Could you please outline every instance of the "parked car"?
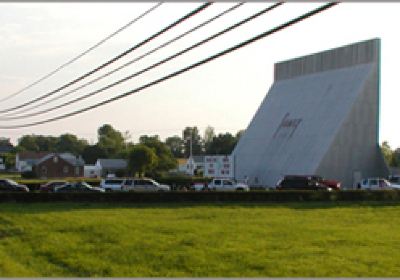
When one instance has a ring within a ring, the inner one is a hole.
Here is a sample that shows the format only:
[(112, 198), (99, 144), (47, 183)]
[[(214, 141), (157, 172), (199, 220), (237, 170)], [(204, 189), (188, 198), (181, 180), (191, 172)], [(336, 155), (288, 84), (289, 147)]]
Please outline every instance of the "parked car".
[(277, 182), (276, 187), (277, 190), (316, 190), (331, 191), (332, 189), (330, 186), (326, 185), (320, 176), (310, 175), (287, 175)]
[(54, 192), (55, 187), (64, 185), (64, 184), (68, 183), (67, 181), (63, 180), (59, 180), (57, 181), (50, 181), (46, 183), (41, 185), (39, 189), (40, 192)]
[(393, 175), (389, 176), (389, 182), (392, 184), (400, 185), (400, 175)]
[(391, 175), (393, 176), (389, 176), (390, 188), (395, 189), (400, 189), (400, 175)]
[(208, 186), (204, 183), (200, 182), (196, 182), (191, 185), (191, 190), (196, 191), (201, 191), (208, 190)]
[(29, 188), (25, 185), (19, 184), (16, 182), (10, 179), (0, 179), (0, 192), (29, 192)]
[(71, 183), (67, 183), (61, 186), (59, 186), (55, 187), (55, 191), (56, 193), (69, 192), (104, 192), (106, 191), (102, 188), (98, 187), (94, 187), (85, 182), (73, 182)]
[(375, 178), (366, 178), (361, 181), (357, 184), (357, 188), (360, 189), (372, 190), (389, 189), (394, 188), (391, 183), (387, 180), (383, 178), (379, 178), (377, 177)]
[(208, 185), (208, 189), (218, 191), (249, 191), (250, 189), (248, 185), (244, 183), (235, 182), (234, 180), (230, 179), (214, 178)]
[(100, 187), (104, 189), (106, 191), (121, 191), (121, 187), (123, 182), (124, 182), (124, 178), (105, 178), (107, 179), (102, 179), (100, 183)]
[(121, 189), (124, 191), (130, 191), (151, 192), (157, 192), (169, 191), (171, 190), (170, 186), (166, 185), (160, 184), (154, 180), (149, 178), (128, 178), (123, 181)]

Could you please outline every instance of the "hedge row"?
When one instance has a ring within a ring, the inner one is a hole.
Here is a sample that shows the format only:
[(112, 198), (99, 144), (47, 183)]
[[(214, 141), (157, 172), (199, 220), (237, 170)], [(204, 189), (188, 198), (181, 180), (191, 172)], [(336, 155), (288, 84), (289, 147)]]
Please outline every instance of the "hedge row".
[(0, 202), (94, 202), (108, 202), (113, 203), (117, 202), (126, 203), (152, 203), (175, 202), (296, 202), (319, 201), (400, 201), (400, 191), (391, 190), (381, 191), (368, 191), (353, 190), (349, 191), (329, 192), (307, 191), (279, 191), (249, 192), (176, 192), (154, 193), (117, 192), (113, 193), (0, 193)]

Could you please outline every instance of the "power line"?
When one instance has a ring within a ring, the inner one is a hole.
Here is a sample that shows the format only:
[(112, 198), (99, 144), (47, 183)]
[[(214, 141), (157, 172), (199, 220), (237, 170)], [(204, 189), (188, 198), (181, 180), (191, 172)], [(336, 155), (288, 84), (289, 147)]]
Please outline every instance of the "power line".
[(9, 120), (25, 118), (35, 116), (46, 113), (50, 112), (83, 100), (102, 92), (115, 86), (131, 79), (140, 75), (161, 65), (198, 47), (238, 27), (268, 12), (278, 7), (284, 3), (280, 2), (272, 5), (256, 13), (225, 29), (201, 41), (158, 62), (148, 67), (115, 82), (99, 89), (77, 98), (66, 102), (51, 108), (36, 112), (15, 117), (1, 118)]
[(0, 126), (0, 129), (13, 129), (34, 126), (47, 123), (52, 122), (74, 116), (118, 100), (148, 88), (182, 74), (232, 52), (273, 34), (317, 14), (330, 8), (338, 4), (338, 2), (332, 2), (334, 3), (329, 3), (306, 13), (287, 22), (251, 38), (223, 51), (188, 66), (142, 86), (121, 94), (117, 96), (84, 108), (65, 114), (44, 120), (26, 124), (5, 126)]
[(25, 87), (18, 91), (4, 98), (0, 99), (0, 103), (7, 100), (18, 95), (23, 92), (31, 88), (41, 82), (52, 76), (67, 66), (71, 64), (85, 55), (90, 52), (104, 43), (136, 22), (163, 4), (164, 3), (160, 2), (149, 9), (120, 28), (97, 43), (91, 47), (65, 63), (58, 67), (54, 70), (41, 78)]
[(188, 19), (192, 16), (200, 12), (208, 7), (214, 3), (208, 2), (193, 10), (187, 14), (161, 30), (139, 43), (104, 63), (92, 70), (70, 82), (64, 85), (59, 88), (41, 96), (17, 106), (0, 111), (0, 113), (4, 113), (27, 106), (50, 96), (88, 77), (118, 60), (135, 50), (156, 38), (157, 37)]
[[(120, 66), (115, 69), (96, 78), (72, 90), (66, 92), (62, 95), (57, 96), (28, 108), (23, 109), (18, 112), (14, 112), (7, 114), (6, 113), (4, 117), (0, 117), (0, 120), (4, 120), (19, 119), (32, 116), (39, 115), (44, 111), (37, 112), (33, 114), (23, 115), (17, 115), (37, 108), (45, 104), (47, 105), (52, 102), (66, 97), (71, 94), (92, 84), (106, 77), (111, 75), (124, 68), (135, 63), (148, 56), (178, 40), (183, 38), (191, 33), (223, 16), (236, 9), (243, 5), (243, 2), (235, 5), (227, 9), (215, 16), (198, 25), (183, 33), (164, 43), (140, 56)], [(13, 115), (15, 117), (9, 117)]]

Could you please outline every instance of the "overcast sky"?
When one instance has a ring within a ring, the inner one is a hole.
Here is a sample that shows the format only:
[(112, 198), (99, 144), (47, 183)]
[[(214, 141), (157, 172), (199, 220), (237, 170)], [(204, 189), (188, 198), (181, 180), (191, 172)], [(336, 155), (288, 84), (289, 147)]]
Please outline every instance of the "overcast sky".
[[(392, 147), (400, 147), (400, 135), (397, 131), (398, 85), (399, 40), (400, 12), (400, 3), (341, 3), (333, 8), (273, 35), (184, 74), (115, 102), (70, 118), (29, 128), (10, 130), (0, 130), (0, 136), (11, 138), (14, 143), (24, 134), (58, 135), (68, 132), (95, 143), (98, 126), (108, 123), (122, 132), (129, 131), (134, 142), (143, 134), (153, 135), (158, 134), (163, 139), (169, 136), (180, 135), (185, 126), (198, 126), (202, 134), (207, 125), (214, 127), (217, 132), (236, 132), (247, 127), (273, 82), (273, 65), (277, 62), (368, 39), (382, 38), (380, 142), (387, 140)], [(0, 99), (11, 95), (50, 72), (95, 44), (157, 3), (0, 3)], [(235, 30), (164, 65), (83, 101), (39, 116), (9, 121), (0, 120), (0, 125), (24, 124), (65, 114), (107, 99), (150, 82), (232, 46), (316, 7), (324, 3), (286, 3), (280, 7)], [(61, 86), (103, 63), (146, 38), (203, 3), (198, 2), (182, 3), (165, 3), (102, 45), (56, 74), (26, 91), (0, 103), (0, 110), (5, 110), (32, 100)], [(272, 4), (268, 3), (247, 3), (234, 11), (161, 50), (104, 79), (60, 99), (43, 105), (38, 109), (29, 109), (29, 113), (50, 108), (92, 91), (142, 69), (203, 39)], [(86, 80), (71, 87), (73, 89), (139, 56), (236, 4), (236, 2), (214, 4), (188, 20)], [(33, 104), (12, 112), (17, 115), (30, 108)], [(64, 90), (57, 95), (66, 94)]]

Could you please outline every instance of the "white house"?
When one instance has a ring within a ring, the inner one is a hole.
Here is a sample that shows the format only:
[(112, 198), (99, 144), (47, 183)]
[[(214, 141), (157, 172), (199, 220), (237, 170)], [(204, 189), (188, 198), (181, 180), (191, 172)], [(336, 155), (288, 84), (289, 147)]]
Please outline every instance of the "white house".
[(121, 172), (125, 173), (127, 171), (128, 165), (127, 160), (123, 159), (98, 159), (96, 162), (95, 166), (96, 170), (98, 170), (101, 177), (105, 177), (109, 174), (114, 174), (114, 176), (116, 172)]
[(84, 168), (84, 177), (89, 178), (96, 178), (101, 176), (101, 169), (97, 168), (99, 167), (95, 165), (85, 165)]

